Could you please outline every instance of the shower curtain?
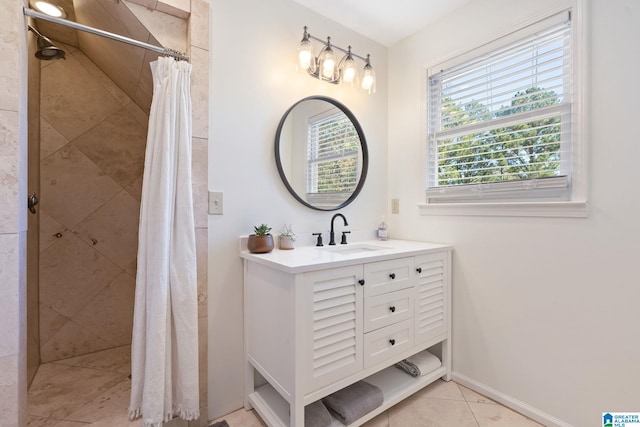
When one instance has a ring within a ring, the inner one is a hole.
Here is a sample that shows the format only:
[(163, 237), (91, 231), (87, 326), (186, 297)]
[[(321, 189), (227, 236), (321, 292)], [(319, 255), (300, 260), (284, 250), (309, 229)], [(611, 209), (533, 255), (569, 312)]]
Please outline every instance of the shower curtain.
[(190, 84), (191, 64), (168, 57), (161, 57), (151, 63), (153, 82), (153, 94), (149, 121), (143, 180), (138, 243), (138, 251), (132, 350), (132, 381), (129, 415), (131, 419), (142, 417), (143, 427), (157, 427), (177, 416), (187, 420), (199, 419), (199, 411), (196, 254), (191, 181), (191, 105)]

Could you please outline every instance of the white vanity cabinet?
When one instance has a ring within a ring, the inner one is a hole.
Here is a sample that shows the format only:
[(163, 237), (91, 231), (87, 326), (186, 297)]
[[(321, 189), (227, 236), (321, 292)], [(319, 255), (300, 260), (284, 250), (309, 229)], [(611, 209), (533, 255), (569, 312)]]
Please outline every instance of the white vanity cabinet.
[[(328, 248), (297, 248), (293, 251), (279, 251), (258, 255), (242, 252), (244, 260), (245, 380), (245, 409), (254, 408), (269, 426), (303, 427), (304, 423), (304, 407), (361, 379), (382, 388), (384, 404), (351, 425), (359, 425), (439, 378), (450, 379), (451, 370), (450, 309), (451, 274), (450, 269), (451, 250), (449, 246), (415, 242), (388, 241), (375, 243), (379, 249), (368, 253), (343, 255)], [(415, 378), (392, 366), (397, 362), (429, 347), (442, 359), (442, 366), (434, 372)]]

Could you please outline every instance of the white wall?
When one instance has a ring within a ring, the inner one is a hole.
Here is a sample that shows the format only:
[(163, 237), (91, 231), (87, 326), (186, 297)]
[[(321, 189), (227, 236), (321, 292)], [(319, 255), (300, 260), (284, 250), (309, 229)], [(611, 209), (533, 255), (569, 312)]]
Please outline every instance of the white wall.
[[(287, 108), (300, 99), (312, 95), (326, 95), (341, 101), (355, 114), (364, 130), (369, 147), (370, 167), (365, 187), (355, 202), (342, 210), (351, 225), (348, 229), (370, 231), (371, 235), (386, 207), (387, 131), (386, 49), (379, 45), (289, 0), (211, 0), (212, 61), (210, 70), (211, 90), (209, 165), (209, 190), (224, 192), (224, 216), (209, 216), (209, 396), (209, 417), (219, 416), (242, 406), (243, 344), (242, 307), (242, 264), (238, 254), (238, 237), (252, 233), (254, 224), (268, 223), (277, 232), (284, 223), (291, 223), (299, 238), (297, 244), (311, 244), (311, 232), (325, 232), (326, 239), (332, 212), (317, 212), (302, 206), (287, 192), (278, 175), (273, 151), (276, 127)], [(317, 37), (331, 36), (334, 44), (344, 47), (351, 44), (354, 52), (362, 55), (371, 54), (378, 81), (377, 93), (371, 96), (318, 81), (295, 69), (297, 50), (304, 24)]]
[(638, 411), (640, 374), (640, 283), (636, 269), (640, 253), (640, 207), (636, 173), (640, 150), (637, 135), (639, 89), (637, 79), (640, 62), (636, 43), (640, 38), (640, 3), (634, 0), (587, 0), (586, 9), (590, 22), (586, 49), (589, 56), (587, 135), (589, 154), (589, 213), (586, 219), (443, 216), (419, 216), (417, 204), (424, 202), (424, 165), (425, 143), (420, 126), (424, 116), (424, 69), (456, 52), (462, 52), (529, 18), (547, 13), (570, 1), (546, 0), (477, 0), (389, 49), (389, 198), (400, 198), (400, 215), (389, 215), (390, 233), (393, 237), (450, 243), (454, 245), (453, 272), (453, 372), (542, 412), (546, 425), (567, 423), (576, 426), (600, 425), (602, 411)]

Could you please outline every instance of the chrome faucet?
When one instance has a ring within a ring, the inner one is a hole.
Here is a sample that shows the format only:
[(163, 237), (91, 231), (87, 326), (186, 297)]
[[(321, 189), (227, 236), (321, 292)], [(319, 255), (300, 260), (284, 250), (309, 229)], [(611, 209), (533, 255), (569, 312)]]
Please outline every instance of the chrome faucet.
[[(329, 246), (330, 245), (336, 245), (335, 240), (334, 225), (334, 221), (338, 216), (342, 218), (345, 226), (349, 225), (346, 218), (343, 214), (339, 213), (337, 213), (332, 217), (331, 221), (330, 238)], [(343, 242), (346, 243), (346, 241)]]

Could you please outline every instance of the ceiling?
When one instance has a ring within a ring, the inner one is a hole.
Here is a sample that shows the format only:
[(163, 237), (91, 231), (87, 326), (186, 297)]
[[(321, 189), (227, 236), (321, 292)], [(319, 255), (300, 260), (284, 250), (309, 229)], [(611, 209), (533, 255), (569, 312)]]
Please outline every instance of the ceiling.
[(359, 33), (385, 46), (390, 46), (423, 28), (472, 0), (356, 0), (340, 1), (318, 0), (294, 0), (294, 1)]

